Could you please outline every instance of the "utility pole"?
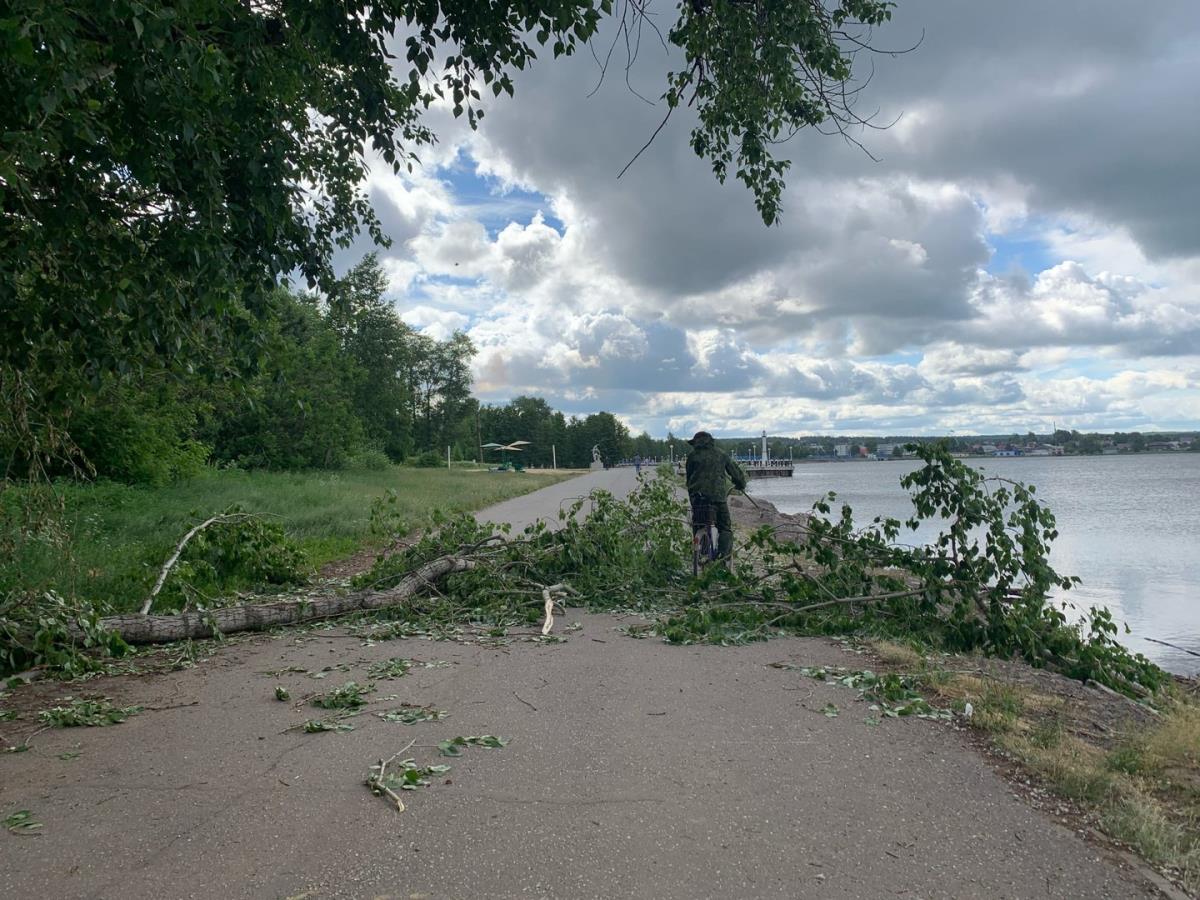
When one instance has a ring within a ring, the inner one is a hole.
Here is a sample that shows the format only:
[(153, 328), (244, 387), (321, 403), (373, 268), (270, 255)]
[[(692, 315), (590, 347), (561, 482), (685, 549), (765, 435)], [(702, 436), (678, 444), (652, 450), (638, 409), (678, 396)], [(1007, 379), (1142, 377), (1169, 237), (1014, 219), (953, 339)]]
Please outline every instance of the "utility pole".
[(449, 471), (451, 468), (451, 447), (448, 445), (446, 449), (447, 467)]

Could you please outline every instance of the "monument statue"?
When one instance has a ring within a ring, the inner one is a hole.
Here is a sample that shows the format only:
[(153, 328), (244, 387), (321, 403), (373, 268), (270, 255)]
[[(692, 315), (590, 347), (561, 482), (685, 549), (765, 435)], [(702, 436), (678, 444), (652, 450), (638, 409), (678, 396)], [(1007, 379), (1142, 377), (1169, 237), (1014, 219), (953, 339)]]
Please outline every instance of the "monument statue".
[(592, 454), (592, 459), (593, 463), (598, 463), (602, 461), (600, 451), (598, 445), (594, 445), (591, 450)]

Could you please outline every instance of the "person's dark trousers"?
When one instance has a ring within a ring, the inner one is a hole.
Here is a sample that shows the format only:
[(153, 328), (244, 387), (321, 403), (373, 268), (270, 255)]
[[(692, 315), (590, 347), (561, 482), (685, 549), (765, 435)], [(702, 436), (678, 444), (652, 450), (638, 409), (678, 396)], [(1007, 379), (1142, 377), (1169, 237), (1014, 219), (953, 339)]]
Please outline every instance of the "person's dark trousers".
[(718, 530), (718, 538), (717, 551), (718, 558), (729, 558), (732, 552), (733, 542), (732, 523), (727, 499), (716, 499), (697, 494), (690, 497), (693, 513), (693, 528), (704, 524), (703, 518), (697, 515), (697, 507), (710, 506), (713, 513), (713, 518)]
[(712, 501), (718, 533), (718, 558), (726, 559), (731, 556), (733, 545), (733, 531), (728, 501), (723, 499), (718, 501)]

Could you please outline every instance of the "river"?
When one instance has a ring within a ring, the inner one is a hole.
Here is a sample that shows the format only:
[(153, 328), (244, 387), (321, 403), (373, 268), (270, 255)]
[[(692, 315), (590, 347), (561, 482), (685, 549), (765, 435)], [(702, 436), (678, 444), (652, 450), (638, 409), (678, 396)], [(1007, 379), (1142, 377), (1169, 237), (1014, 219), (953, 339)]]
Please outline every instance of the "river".
[[(1081, 576), (1083, 583), (1065, 595), (1077, 607), (1108, 606), (1118, 623), (1127, 623), (1131, 633), (1119, 635), (1121, 641), (1171, 672), (1200, 676), (1200, 658), (1147, 640), (1152, 637), (1200, 653), (1200, 454), (1181, 453), (1088, 457), (968, 459), (969, 464), (990, 473), (1036, 485), (1038, 496), (1055, 514), (1060, 535), (1052, 547), (1051, 564), (1061, 573)], [(867, 524), (876, 514), (906, 519), (912, 508), (898, 481), (919, 464), (905, 460), (877, 462), (858, 461), (797, 464), (793, 478), (752, 480), (750, 494), (771, 500), (782, 512), (807, 512), (816, 498), (829, 489), (838, 492), (838, 502), (851, 505), (857, 522)], [(935, 526), (917, 533), (920, 540), (937, 533)]]

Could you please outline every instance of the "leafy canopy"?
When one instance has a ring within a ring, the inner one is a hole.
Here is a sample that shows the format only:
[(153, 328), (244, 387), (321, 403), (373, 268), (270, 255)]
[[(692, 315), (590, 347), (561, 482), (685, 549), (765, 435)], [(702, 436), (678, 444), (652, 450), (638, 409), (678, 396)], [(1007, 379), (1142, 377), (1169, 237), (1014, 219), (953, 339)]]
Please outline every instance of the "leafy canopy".
[[(379, 242), (386, 241), (361, 185), (375, 156), (396, 170), (413, 166), (419, 148), (436, 140), (421, 114), (436, 101), (478, 126), (483, 93), (514, 93), (513, 72), (528, 67), (541, 52), (564, 57), (595, 38), (602, 19), (612, 16), (624, 32), (653, 21), (646, 0), (500, 0), (488, 4), (405, 0), (10, 0), (0, 18), (0, 371), (35, 373), (41, 402), (65, 404), (107, 375), (123, 375), (158, 360), (204, 369), (215, 345), (252, 356), (256, 321), (279, 277), (298, 271), (311, 284), (332, 287), (331, 255), (364, 228)], [(765, 223), (777, 220), (787, 161), (774, 159), (771, 146), (803, 126), (856, 123), (844, 86), (868, 29), (890, 19), (892, 3), (873, 0), (691, 0), (681, 3), (666, 39), (681, 51), (685, 66), (670, 76), (665, 95), (669, 109), (694, 104), (700, 117), (690, 142), (723, 181), (730, 169), (751, 189)]]

